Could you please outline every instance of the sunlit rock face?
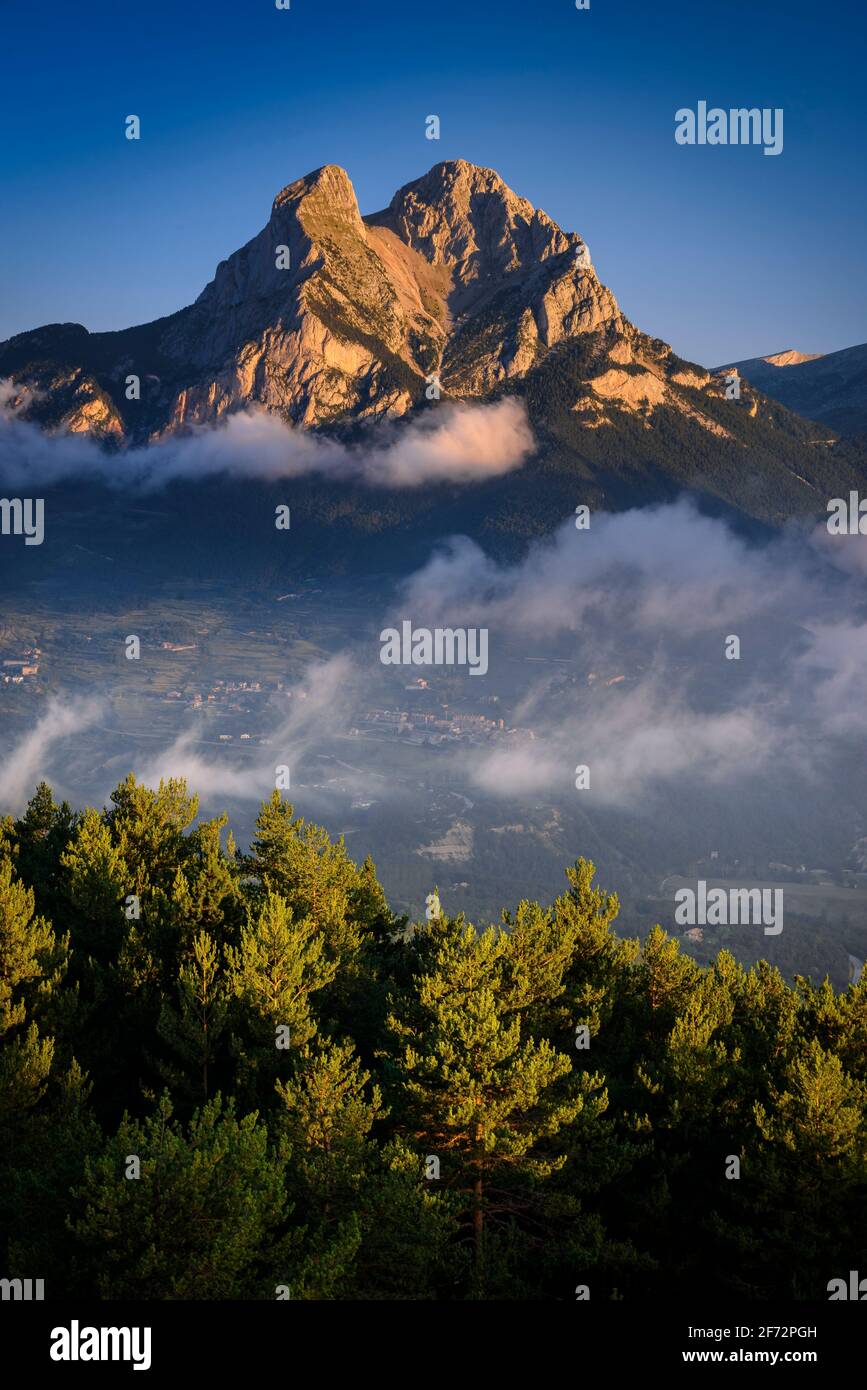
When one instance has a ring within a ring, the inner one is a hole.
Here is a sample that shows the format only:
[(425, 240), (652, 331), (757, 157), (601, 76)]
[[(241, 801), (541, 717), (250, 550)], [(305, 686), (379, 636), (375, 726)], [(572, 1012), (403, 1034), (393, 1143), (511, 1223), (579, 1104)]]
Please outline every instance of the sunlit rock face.
[[(668, 345), (639, 331), (623, 316), (612, 293), (598, 281), (586, 243), (511, 190), (495, 171), (459, 160), (442, 163), (396, 192), (386, 210), (362, 217), (350, 178), (340, 166), (328, 165), (288, 184), (276, 195), (266, 227), (220, 265), (196, 302), (168, 317), (120, 332), (91, 334), (79, 324), (50, 325), (0, 344), (0, 377), (12, 380), (20, 415), (50, 429), (90, 434), (110, 449), (140, 444), (213, 423), (246, 406), (262, 408), (299, 427), (318, 429), (375, 419), (404, 417), (435, 398), (482, 402), (506, 391), (527, 397), (532, 421), (548, 425), (553, 381), (557, 415), (583, 434), (603, 432), (630, 419), (643, 434), (667, 415), (705, 436), (732, 437), (705, 406), (724, 397), (725, 379), (680, 360)], [(767, 404), (746, 379), (742, 384), (744, 416), (759, 417)]]
[[(79, 325), (51, 325), (0, 346), (0, 363), (39, 397), (41, 424), (137, 442), (217, 420), (229, 411), (254, 402), (300, 425), (318, 426), (348, 418), (404, 415), (423, 399), (433, 377), (444, 395), (475, 398), (526, 374), (561, 340), (605, 325), (624, 326), (615, 299), (596, 279), (585, 243), (510, 190), (494, 171), (458, 161), (436, 165), (426, 176), (398, 190), (387, 210), (363, 219), (349, 175), (337, 166), (326, 166), (286, 186), (275, 198), (267, 226), (222, 264), (194, 304), (165, 319), (118, 333), (90, 334)], [(127, 397), (130, 373), (141, 381), (139, 399)]]

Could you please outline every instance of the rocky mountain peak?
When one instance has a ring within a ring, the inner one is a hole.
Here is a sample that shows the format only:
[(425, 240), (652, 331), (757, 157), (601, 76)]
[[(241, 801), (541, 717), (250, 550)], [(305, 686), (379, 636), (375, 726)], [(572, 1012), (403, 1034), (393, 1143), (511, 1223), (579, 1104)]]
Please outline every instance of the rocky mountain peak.
[[(865, 346), (814, 359), (792, 349), (736, 365), (742, 378), (738, 400), (729, 400), (724, 377), (680, 360), (668, 345), (633, 326), (594, 271), (585, 242), (518, 195), (491, 169), (455, 159), (402, 186), (382, 212), (362, 217), (350, 178), (340, 166), (327, 164), (280, 189), (262, 231), (222, 262), (197, 301), (167, 317), (120, 331), (93, 334), (78, 324), (51, 324), (0, 343), (0, 383), (17, 418), (49, 430), (88, 434), (118, 452), (216, 422), (237, 411), (265, 410), (298, 427), (324, 429), (384, 418), (409, 417), (433, 400), (495, 403), (504, 392), (524, 402), (545, 472), (517, 474), (497, 517), (484, 510), (483, 531), (514, 537), (517, 517), (535, 534), (541, 506), (552, 525), (583, 497), (605, 504), (666, 496), (685, 485), (699, 489), (764, 519), (811, 511), (818, 496), (845, 495), (860, 477), (827, 429), (857, 434), (865, 429)], [(376, 501), (376, 517), (357, 500), (348, 508), (376, 531), (384, 514)], [(818, 430), (788, 416), (784, 405), (822, 423)]]
[(546, 214), (513, 192), (494, 170), (459, 160), (438, 163), (424, 176), (399, 188), (387, 210), (367, 219), (370, 224), (389, 226), (395, 234), (432, 264), (450, 267), (457, 283), (465, 285), (521, 269), (534, 268), (550, 257), (587, 250), (578, 235), (564, 233)]
[[(265, 408), (300, 426), (321, 427), (352, 420), (405, 416), (431, 399), (487, 400), (503, 389), (540, 391), (540, 372), (567, 375), (566, 414), (584, 434), (611, 427), (618, 415), (646, 421), (659, 408), (680, 414), (708, 433), (725, 430), (705, 417), (693, 394), (717, 390), (707, 373), (684, 370), (666, 345), (646, 337), (624, 318), (612, 293), (598, 281), (584, 241), (514, 192), (494, 170), (462, 160), (443, 161), (397, 191), (386, 210), (362, 218), (351, 179), (342, 167), (328, 163), (280, 189), (263, 230), (221, 263), (196, 302), (165, 319), (116, 333), (90, 334), (80, 327), (43, 329), (0, 346), (0, 373), (30, 392), (21, 408), (42, 424), (99, 435), (114, 444), (139, 443), (210, 422), (250, 406)], [(130, 402), (123, 387), (132, 373), (142, 384), (141, 398)]]
[[(353, 186), (346, 171), (335, 165), (327, 165), (287, 185), (275, 196), (269, 222), (257, 236), (219, 265), (213, 279), (195, 302), (212, 312), (247, 308), (242, 320), (261, 313), (260, 301), (274, 297), (286, 302), (298, 282), (321, 255), (324, 244), (366, 238)], [(286, 247), (289, 254), (278, 257), (279, 247)]]
[(330, 163), (286, 185), (275, 197), (272, 208), (272, 217), (288, 204), (296, 206), (304, 201), (320, 202), (337, 213), (342, 210), (348, 215), (360, 219), (355, 191), (347, 171), (340, 166)]
[(788, 349), (781, 352), (774, 353), (763, 358), (762, 360), (772, 366), (779, 367), (798, 365), (805, 362), (817, 360), (823, 354), (804, 353), (794, 349)]

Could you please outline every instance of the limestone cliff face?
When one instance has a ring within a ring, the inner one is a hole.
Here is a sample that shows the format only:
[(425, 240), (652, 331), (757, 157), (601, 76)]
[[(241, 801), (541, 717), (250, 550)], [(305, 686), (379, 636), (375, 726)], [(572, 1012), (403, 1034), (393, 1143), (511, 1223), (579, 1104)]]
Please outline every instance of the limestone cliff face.
[[(401, 188), (384, 211), (362, 218), (348, 174), (328, 165), (288, 185), (275, 198), (267, 226), (222, 264), (194, 304), (163, 320), (120, 332), (91, 334), (78, 325), (53, 325), (0, 344), (0, 376), (10, 377), (26, 393), (21, 412), (50, 428), (88, 432), (115, 446), (162, 437), (255, 403), (305, 427), (321, 427), (356, 419), (404, 416), (423, 401), (434, 377), (444, 397), (479, 399), (521, 384), (569, 348), (581, 347), (571, 411), (581, 426), (592, 430), (611, 423), (614, 410), (647, 419), (660, 406), (675, 410), (708, 429), (717, 430), (701, 410), (701, 394), (722, 395), (722, 382), (679, 361), (668, 346), (645, 336), (623, 317), (611, 292), (599, 282), (584, 242), (514, 193), (494, 171), (458, 160), (437, 165), (424, 177)], [(126, 399), (129, 375), (140, 378), (140, 399)]]
[(442, 275), (446, 285), (441, 318), (447, 330), (438, 368), (444, 390), (464, 398), (485, 395), (506, 379), (524, 376), (551, 348), (567, 337), (621, 321), (614, 297), (598, 283), (586, 245), (578, 235), (564, 233), (546, 214), (512, 192), (494, 171), (457, 161), (436, 166), (423, 178), (400, 189), (387, 210), (368, 219), (371, 227), (387, 230)]
[(284, 188), (275, 199), (268, 224), (254, 239), (218, 267), (214, 280), (162, 338), (161, 349), (192, 379), (175, 396), (163, 431), (209, 420), (237, 406), (255, 401), (304, 425), (320, 425), (342, 416), (405, 412), (411, 404), (411, 378), (422, 373), (408, 345), (413, 325), (384, 263), (370, 243), (349, 178), (343, 170), (330, 165)]
[(100, 385), (95, 377), (79, 367), (56, 366), (49, 361), (34, 365), (17, 383), (17, 388), (8, 401), (17, 414), (38, 424), (59, 428), (68, 433), (88, 434), (105, 443), (120, 444), (125, 436), (123, 420), (111, 397)]

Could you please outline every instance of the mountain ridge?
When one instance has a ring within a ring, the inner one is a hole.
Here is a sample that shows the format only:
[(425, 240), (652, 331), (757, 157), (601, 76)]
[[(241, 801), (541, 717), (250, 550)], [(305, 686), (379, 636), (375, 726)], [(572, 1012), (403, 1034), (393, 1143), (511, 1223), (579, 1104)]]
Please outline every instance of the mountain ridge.
[[(396, 191), (387, 209), (362, 217), (348, 173), (329, 164), (287, 185), (275, 196), (267, 226), (223, 262), (193, 304), (153, 323), (94, 335), (79, 325), (45, 326), (0, 344), (0, 369), (42, 397), (23, 408), (40, 422), (121, 442), (146, 442), (191, 424), (210, 423), (243, 404), (258, 403), (300, 425), (318, 427), (346, 418), (402, 416), (423, 399), (435, 373), (443, 394), (460, 399), (483, 398), (512, 378), (521, 378), (559, 342), (603, 328), (621, 342), (615, 358), (621, 366), (633, 356), (627, 343), (637, 331), (622, 314), (612, 293), (598, 281), (585, 243), (513, 192), (495, 171), (460, 160), (443, 162)], [(120, 387), (139, 365), (142, 399), (130, 408)], [(276, 252), (281, 246), (290, 266), (278, 268)]]
[(761, 391), (779, 401), (795, 413), (825, 424), (842, 435), (867, 434), (867, 344), (858, 344), (826, 354), (804, 354), (791, 351), (735, 362), (717, 370), (735, 370)]
[[(45, 325), (0, 344), (0, 376), (13, 381), (12, 405), (19, 417), (50, 431), (86, 434), (117, 453), (121, 477), (125, 450), (218, 423), (237, 410), (264, 409), (297, 428), (351, 433), (385, 419), (404, 424), (438, 403), (487, 404), (511, 393), (523, 400), (539, 449), (532, 481), (508, 480), (492, 492), (510, 515), (486, 520), (485, 526), (540, 534), (561, 518), (567, 496), (614, 508), (670, 497), (687, 488), (766, 524), (818, 511), (827, 497), (857, 484), (863, 473), (863, 456), (787, 410), (745, 378), (738, 399), (728, 399), (725, 375), (684, 360), (664, 341), (644, 333), (623, 314), (613, 293), (598, 279), (586, 242), (519, 196), (491, 169), (452, 159), (398, 189), (386, 208), (363, 217), (348, 173), (329, 164), (287, 184), (275, 195), (267, 225), (223, 261), (194, 303), (150, 323), (94, 335), (80, 325)], [(358, 499), (358, 525), (370, 525), (363, 496)], [(131, 377), (140, 381), (140, 399), (126, 399)], [(511, 514), (527, 507), (527, 486), (534, 492), (530, 518)]]

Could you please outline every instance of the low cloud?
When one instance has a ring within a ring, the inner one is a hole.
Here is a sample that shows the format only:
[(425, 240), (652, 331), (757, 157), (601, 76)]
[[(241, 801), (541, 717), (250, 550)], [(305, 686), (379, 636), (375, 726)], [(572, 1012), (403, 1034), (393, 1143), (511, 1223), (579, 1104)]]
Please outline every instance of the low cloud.
[(96, 724), (105, 711), (103, 701), (96, 699), (60, 700), (52, 699), (34, 727), (24, 735), (4, 758), (0, 771), (0, 805), (5, 813), (16, 813), (23, 810), (39, 780), (49, 780), (62, 789), (65, 781), (68, 764), (66, 754), (70, 743), (81, 733)]
[(66, 433), (47, 433), (19, 416), (8, 382), (0, 382), (0, 480), (5, 488), (34, 490), (70, 479), (89, 479), (113, 486), (149, 491), (179, 480), (194, 481), (221, 475), (263, 480), (316, 476), (334, 481), (359, 482), (373, 487), (408, 488), (441, 482), (472, 483), (503, 475), (522, 466), (535, 447), (523, 404), (511, 397), (491, 405), (445, 403), (408, 421), (376, 426), (376, 442), (371, 438), (351, 445), (289, 425), (260, 407), (229, 414), (222, 422), (140, 447), (109, 454), (88, 437)]
[[(516, 663), (529, 662), (521, 696), (513, 706), (513, 722), (536, 735), (532, 742), (472, 750), (465, 768), (476, 785), (490, 793), (517, 797), (568, 794), (579, 763), (591, 767), (590, 800), (628, 807), (652, 787), (683, 782), (743, 786), (755, 777), (774, 782), (791, 774), (811, 779), (820, 771), (831, 739), (867, 734), (867, 613), (861, 577), (867, 538), (844, 537), (846, 558), (804, 530), (793, 529), (759, 547), (685, 501), (612, 515), (593, 513), (589, 530), (577, 530), (571, 520), (516, 565), (500, 566), (466, 537), (452, 540), (406, 583), (389, 621), (451, 627), (487, 627), (492, 677), (498, 685), (505, 677), (499, 654), (509, 655), (513, 683)], [(740, 660), (726, 660), (726, 641), (733, 634), (742, 642)]]
[(722, 522), (700, 514), (691, 501), (684, 501), (615, 514), (595, 513), (589, 529), (578, 531), (569, 520), (548, 540), (533, 546), (523, 562), (514, 566), (497, 566), (474, 541), (459, 537), (443, 546), (424, 569), (406, 583), (402, 600), (407, 610), (436, 619), (454, 616), (454, 610), (524, 634), (552, 637), (565, 632), (581, 633), (596, 616), (620, 632), (640, 630), (691, 635), (735, 621), (805, 604), (814, 592), (812, 554), (801, 535), (793, 534), (762, 548), (749, 545)]
[[(867, 732), (867, 605), (854, 540), (846, 536), (846, 563), (806, 532), (792, 531), (759, 548), (685, 502), (613, 515), (594, 513), (589, 531), (577, 531), (571, 520), (514, 566), (498, 565), (470, 540), (456, 538), (407, 581), (396, 605), (370, 631), (410, 618), (415, 625), (488, 628), (490, 667), (487, 677), (448, 688), (451, 710), (474, 709), (481, 694), (500, 697), (485, 713), (504, 713), (506, 726), (490, 743), (441, 745), (438, 764), (488, 794), (517, 800), (582, 796), (582, 803), (651, 814), (654, 791), (706, 790), (714, 802), (726, 795), (732, 813), (757, 787), (787, 817), (794, 789), (823, 816), (838, 815), (841, 779), (849, 790)], [(193, 724), (158, 755), (129, 761), (145, 782), (182, 775), (208, 799), (263, 800), (274, 786), (276, 765), (289, 764), (293, 777), (302, 759), (319, 752), (323, 778), (370, 792), (366, 773), (322, 751), (332, 733), (350, 728), (362, 707), (403, 702), (404, 671), (395, 673), (395, 688), (386, 694), (378, 638), (370, 634), (345, 653), (313, 667), (290, 701), (276, 695), (268, 745), (216, 745), (205, 724)], [(62, 740), (95, 719), (87, 706), (53, 707), (5, 761), (0, 787), (2, 806), (17, 805), (56, 759)], [(390, 752), (365, 742), (385, 776), (376, 782), (377, 801), (402, 795)], [(575, 768), (590, 767), (590, 791), (575, 791)], [(741, 640), (740, 660), (726, 660), (726, 643), (733, 634)]]
[(763, 773), (780, 754), (782, 735), (761, 712), (751, 709), (705, 712), (695, 710), (652, 677), (582, 713), (569, 712), (556, 724), (549, 719), (537, 727), (536, 740), (521, 747), (476, 754), (469, 762), (472, 783), (491, 794), (507, 797), (545, 796), (560, 800), (572, 794), (578, 765), (590, 769), (590, 787), (581, 792), (599, 805), (639, 807), (641, 798), (656, 787), (690, 778), (718, 788)]
[(321, 736), (322, 728), (348, 718), (351, 708), (347, 691), (347, 681), (352, 667), (347, 656), (332, 658), (313, 668), (303, 683), (295, 689), (288, 703), (288, 713), (279, 715), (268, 735), (269, 746), (251, 744), (242, 761), (226, 756), (220, 745), (205, 747), (199, 724), (186, 731), (164, 750), (136, 767), (137, 776), (147, 785), (157, 785), (161, 779), (184, 777), (191, 788), (208, 801), (223, 797), (260, 802), (267, 799), (276, 786), (276, 766), (287, 766), (292, 777), (301, 761)]

